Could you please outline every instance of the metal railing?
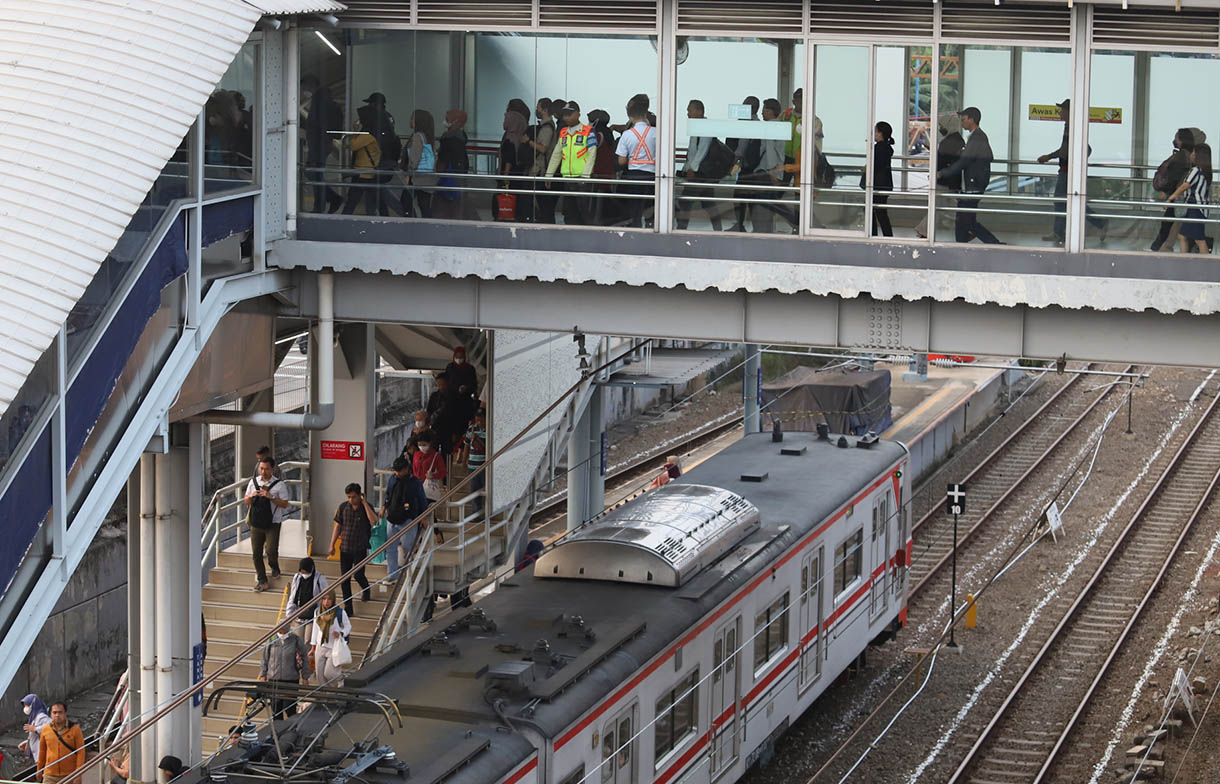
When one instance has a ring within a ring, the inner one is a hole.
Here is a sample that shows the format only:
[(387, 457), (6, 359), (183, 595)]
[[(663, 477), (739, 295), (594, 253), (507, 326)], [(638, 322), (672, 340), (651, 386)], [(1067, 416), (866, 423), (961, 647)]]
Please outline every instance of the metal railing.
[[(244, 497), (250, 479), (246, 478), (226, 485), (216, 490), (202, 516), (201, 539), (201, 567), (205, 572), (219, 562), (219, 553), (241, 542), (246, 520)], [(284, 476), (281, 480), (285, 485), (297, 488), (297, 499), (289, 499), (289, 507), (298, 510), (296, 516), (290, 518), (285, 511), (285, 519), (299, 519), (308, 525), (309, 472), (310, 466), (309, 462), (290, 461), (278, 464)], [(287, 474), (293, 471), (297, 472), (296, 478), (288, 478)]]

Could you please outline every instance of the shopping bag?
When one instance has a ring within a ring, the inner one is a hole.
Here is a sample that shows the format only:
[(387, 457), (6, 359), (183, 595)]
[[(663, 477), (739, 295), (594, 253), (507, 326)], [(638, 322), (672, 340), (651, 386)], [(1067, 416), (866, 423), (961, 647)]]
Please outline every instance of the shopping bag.
[(515, 194), (507, 193), (500, 193), (495, 195), (494, 199), (495, 213), (495, 220), (500, 221), (515, 221), (517, 214), (517, 198)]
[(341, 667), (352, 663), (352, 656), (350, 648), (348, 644), (342, 636), (338, 636), (331, 644), (331, 655), (330, 655), (332, 666)]
[[(373, 526), (370, 536), (370, 551), (374, 551), (385, 543), (388, 536), (387, 520), (383, 517), (379, 519), (377, 526)], [(372, 563), (385, 563), (386, 557), (384, 552), (372, 558)]]

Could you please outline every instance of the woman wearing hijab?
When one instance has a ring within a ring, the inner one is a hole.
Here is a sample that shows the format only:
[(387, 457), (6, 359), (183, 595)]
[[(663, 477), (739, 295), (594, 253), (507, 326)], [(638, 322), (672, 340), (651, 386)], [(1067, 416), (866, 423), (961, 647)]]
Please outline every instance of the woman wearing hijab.
[[(519, 112), (511, 109), (505, 113), (503, 124), (504, 133), (500, 147), (501, 174), (509, 176), (525, 176), (534, 161), (534, 151), (528, 137), (528, 118)], [(510, 201), (515, 202), (516, 208), (511, 216), (504, 214), (497, 208), (503, 197), (510, 194), (498, 194), (493, 198), (492, 215), (494, 220), (529, 220), (529, 210), (524, 208), (532, 203), (530, 199), (522, 194), (515, 195)], [(506, 180), (503, 187), (517, 190), (529, 188), (530, 183), (518, 180)]]
[[(468, 138), (465, 126), (468, 120), (468, 114), (462, 109), (451, 109), (445, 113), (445, 129), (438, 140), (437, 171), (440, 176), (437, 185), (460, 187), (469, 185), (470, 181), (464, 178), (445, 176), (449, 174), (467, 174), (469, 170), (469, 158), (467, 148)], [(433, 203), (433, 217), (445, 219), (477, 219), (462, 190), (438, 190)]]
[(333, 588), (324, 594), (314, 618), (312, 636), (312, 652), (318, 673), (320, 686), (339, 688), (344, 684), (341, 667), (332, 663), (331, 658), (332, 647), (336, 640), (341, 638), (346, 642), (351, 633), (351, 623), (343, 608), (337, 603)]
[(39, 739), (43, 727), (51, 722), (48, 706), (36, 695), (31, 693), (22, 698), (23, 710), (27, 718), (22, 728), (27, 734), (27, 740), (19, 743), (18, 749), (23, 752), (33, 761), (37, 761), (39, 752)]
[(162, 757), (158, 765), (159, 781), (163, 784), (168, 784), (180, 776), (188, 770), (179, 757), (171, 755), (167, 755)]

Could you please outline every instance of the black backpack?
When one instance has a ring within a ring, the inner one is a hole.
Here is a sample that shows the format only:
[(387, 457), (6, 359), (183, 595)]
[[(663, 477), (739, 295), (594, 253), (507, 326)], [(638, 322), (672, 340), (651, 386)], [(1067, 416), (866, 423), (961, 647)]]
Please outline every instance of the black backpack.
[(817, 154), (817, 167), (815, 179), (815, 186), (822, 188), (832, 188), (836, 180), (836, 173), (835, 169), (825, 154), (819, 151)]
[[(273, 519), (274, 507), (270, 497), (256, 496), (251, 499), (247, 521), (251, 528), (268, 529), (273, 525)], [(256, 489), (264, 489), (269, 490), (279, 483), (279, 478), (275, 478), (264, 488), (259, 487), (257, 480), (254, 480)]]
[(696, 173), (699, 178), (714, 181), (719, 181), (728, 176), (734, 163), (735, 155), (729, 147), (713, 137), (709, 142), (709, 147)]
[(402, 152), (402, 143), (395, 130), (393, 123), (386, 118), (380, 125), (375, 135), (381, 154), (380, 161), (377, 168), (391, 170), (396, 169)]

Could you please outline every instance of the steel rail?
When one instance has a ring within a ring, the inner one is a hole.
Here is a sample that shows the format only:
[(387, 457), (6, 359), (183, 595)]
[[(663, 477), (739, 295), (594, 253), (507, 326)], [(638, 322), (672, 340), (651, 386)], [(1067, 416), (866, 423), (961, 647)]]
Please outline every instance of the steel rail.
[[(1195, 443), (1196, 438), (1216, 410), (1220, 396), (1216, 396), (1201, 416), (1128, 523), (1120, 534), (1075, 600), (1010, 691), (948, 781), (951, 784), (961, 781), (967, 769), (979, 760), (980, 753), (1006, 715), (1025, 685), (1046, 659), (1049, 652), (1072, 622), (1101, 579), (1109, 570), (1131, 534), (1142, 521), (1154, 498), (1158, 496), (1169, 478), (1181, 464), (1186, 453)], [(1159, 572), (1120, 636), (1118, 646), (1125, 639), (1132, 625), (1163, 577), (1186, 535), (1193, 525), (1216, 483), (1214, 475), (1203, 496), (1167, 555)], [(1041, 781), (1057, 754), (1067, 733), (1065, 729), (1037, 776), (1036, 781)], [(1095, 679), (1089, 690), (1089, 697), (1117, 652), (1117, 644), (1103, 664), (1102, 671)], [(1075, 724), (1086, 705), (1081, 704), (1069, 722), (1069, 728)]]

